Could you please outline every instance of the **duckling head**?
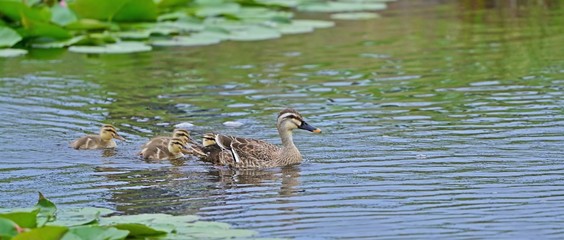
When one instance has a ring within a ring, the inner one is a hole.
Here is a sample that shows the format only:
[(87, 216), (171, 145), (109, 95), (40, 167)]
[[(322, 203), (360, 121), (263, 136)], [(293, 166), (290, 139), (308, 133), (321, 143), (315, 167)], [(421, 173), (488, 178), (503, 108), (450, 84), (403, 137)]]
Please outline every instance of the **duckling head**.
[(309, 131), (315, 133), (321, 133), (321, 130), (308, 124), (303, 118), (300, 113), (293, 109), (288, 108), (281, 111), (278, 116), (277, 121), (277, 127), (279, 130), (290, 131), (297, 129), (301, 129)]
[(194, 140), (190, 137), (190, 133), (188, 130), (184, 129), (175, 129), (173, 132), (173, 138), (180, 138), (182, 142), (186, 144), (187, 143)]
[(215, 135), (215, 134), (208, 133), (203, 135), (202, 144), (203, 147), (208, 147), (206, 146), (214, 145), (216, 144)]
[(170, 140), (168, 144), (168, 148), (169, 152), (175, 155), (179, 155), (182, 154), (184, 148), (186, 148), (186, 145), (181, 138), (177, 138), (175, 137)]
[(118, 134), (116, 128), (112, 125), (108, 124), (104, 124), (100, 130), (100, 136), (102, 140), (107, 141), (111, 140), (113, 138), (125, 141), (125, 139)]

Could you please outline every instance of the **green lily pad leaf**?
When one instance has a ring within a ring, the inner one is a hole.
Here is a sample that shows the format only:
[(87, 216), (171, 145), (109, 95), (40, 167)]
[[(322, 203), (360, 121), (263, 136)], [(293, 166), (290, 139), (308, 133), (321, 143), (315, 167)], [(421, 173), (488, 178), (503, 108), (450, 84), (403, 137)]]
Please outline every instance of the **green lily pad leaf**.
[(77, 21), (70, 23), (66, 26), (67, 29), (74, 30), (99, 30), (110, 29), (115, 26), (114, 25), (94, 19), (82, 18)]
[(257, 20), (280, 19), (289, 19), (293, 17), (293, 13), (291, 12), (281, 11), (277, 11), (266, 8), (260, 7), (244, 7), (246, 8), (241, 8), (241, 10), (236, 13), (235, 14), (236, 17), (245, 21)]
[(305, 25), (294, 24), (290, 23), (291, 24), (282, 24), (276, 25), (276, 29), (282, 33), (285, 34), (298, 34), (312, 32), (314, 31), (314, 27)]
[(380, 17), (378, 14), (369, 12), (356, 12), (354, 13), (342, 13), (332, 14), (331, 17), (332, 19), (343, 20), (359, 20), (372, 19)]
[(46, 227), (37, 228), (27, 232), (22, 233), (11, 239), (14, 240), (33, 240), (37, 239), (46, 240), (60, 240), (63, 235), (68, 231), (68, 227), (54, 226), (44, 226)]
[(0, 26), (0, 48), (3, 47), (10, 47), (22, 40), (22, 37), (14, 30), (8, 27), (2, 26)]
[[(128, 0), (123, 6), (115, 15), (112, 20), (122, 22), (151, 21), (157, 20), (157, 6), (153, 0)], [(113, 0), (112, 0), (108, 2), (113, 2)]]
[(18, 226), (26, 228), (35, 228), (37, 225), (37, 217), (39, 210), (40, 209), (35, 209), (34, 211), (30, 212), (16, 212), (6, 213), (0, 214), (0, 218), (7, 219), (12, 221), (16, 223)]
[(76, 0), (68, 3), (68, 5), (76, 14), (82, 18), (85, 18), (101, 20), (111, 20), (116, 13), (130, 0), (117, 0), (111, 1), (89, 0)]
[(61, 26), (64, 26), (69, 24), (70, 23), (77, 21), (77, 17), (76, 16), (69, 8), (63, 7), (57, 4), (55, 4), (51, 9), (51, 13), (52, 13), (51, 17), (51, 21)]
[(184, 5), (188, 5), (186, 4), (192, 1), (190, 0), (155, 0), (157, 7), (162, 8), (167, 8)]
[(262, 40), (273, 39), (281, 37), (280, 32), (270, 28), (253, 26), (231, 32), (228, 39), (236, 41), (255, 41)]
[(129, 235), (129, 231), (125, 230), (120, 230), (116, 228), (112, 227), (108, 227), (96, 226), (91, 225), (89, 226), (82, 226), (70, 228), (68, 232), (65, 234), (61, 240), (116, 240), (125, 239)]
[(178, 12), (167, 13), (160, 15), (157, 17), (157, 21), (172, 21), (174, 20), (188, 18), (188, 16), (185, 12), (181, 11), (176, 11)]
[(4, 208), (0, 208), (0, 213), (4, 213), (19, 212), (31, 212), (37, 210), (37, 208), (33, 207), (29, 207), (31, 208), (16, 208), (12, 209)]
[(162, 29), (154, 28), (149, 30), (152, 36), (153, 35), (160, 35), (162, 36), (175, 35), (180, 33), (179, 30), (175, 29)]
[(156, 46), (199, 46), (216, 44), (222, 41), (218, 38), (192, 37), (174, 37), (174, 38), (167, 40), (158, 40), (151, 42), (151, 45)]
[(116, 228), (129, 231), (129, 235), (135, 237), (155, 236), (167, 234), (169, 232), (165, 231), (159, 230), (152, 228), (146, 225), (138, 223), (122, 223), (120, 224), (116, 224), (112, 226)]
[(255, 231), (236, 229), (231, 229), (229, 224), (224, 223), (214, 222), (199, 221), (194, 223), (182, 224), (177, 225), (177, 232), (172, 234), (168, 234), (164, 239), (183, 239), (187, 236), (198, 239), (219, 239), (240, 238), (251, 237), (259, 234)]
[(41, 43), (33, 43), (31, 46), (35, 48), (62, 48), (76, 44), (86, 39), (86, 36), (82, 35), (70, 39), (61, 41), (57, 41)]
[(111, 33), (118, 37), (122, 39), (131, 39), (138, 40), (147, 39), (150, 37), (151, 33), (151, 31), (147, 30), (144, 30), (140, 31), (128, 31)]
[(289, 7), (293, 8), (298, 6), (302, 1), (296, 0), (254, 0), (258, 3), (269, 5), (273, 5), (280, 6)]
[(41, 37), (49, 37), (57, 39), (63, 39), (70, 38), (72, 35), (65, 29), (57, 25), (52, 24), (47, 22), (40, 21), (29, 18), (26, 16), (22, 15), (22, 24), (24, 27), (26, 36)]
[(55, 221), (48, 223), (48, 225), (71, 226), (76, 226), (90, 224), (98, 222), (100, 216), (107, 215), (113, 213), (113, 210), (102, 208), (87, 207), (83, 208), (79, 208), (63, 209), (58, 210)]
[(45, 198), (41, 192), (39, 192), (39, 199), (35, 207), (39, 209), (39, 213), (37, 215), (37, 225), (42, 227), (45, 223), (54, 219), (55, 213), (57, 209), (54, 203)]
[(171, 232), (175, 232), (176, 226), (192, 223), (198, 219), (198, 217), (193, 215), (179, 216), (173, 216), (166, 214), (139, 214), (141, 215), (114, 216), (100, 219), (99, 225), (110, 226), (115, 226), (119, 224), (123, 224), (134, 223), (144, 224), (150, 228), (158, 231), (170, 233)]
[(196, 221), (199, 217), (192, 215), (178, 216), (174, 216), (166, 214), (162, 214), (156, 213), (158, 214), (144, 214), (134, 215), (114, 216), (100, 219), (100, 225), (110, 225), (118, 223), (129, 223), (133, 222), (142, 223), (156, 223), (161, 222), (159, 223), (180, 222), (192, 222)]
[(32, 8), (25, 4), (24, 1), (16, 0), (2, 0), (0, 3), (0, 15), (4, 15), (14, 21), (20, 21), (23, 16), (27, 17), (25, 18), (36, 20), (36, 21), (47, 22), (50, 20), (50, 12), (39, 8)]
[(154, 25), (154, 28), (175, 29), (180, 31), (183, 32), (200, 31), (204, 29), (206, 27), (203, 25), (198, 23), (186, 22), (182, 22), (179, 21), (175, 22), (160, 22)]
[(224, 3), (220, 4), (208, 4), (200, 6), (198, 8), (196, 11), (196, 16), (203, 17), (207, 17), (216, 16), (224, 14), (236, 14), (241, 8), (239, 4), (235, 3)]
[(150, 51), (152, 50), (151, 46), (146, 45), (142, 43), (136, 42), (122, 42), (118, 43), (99, 46), (73, 46), (69, 47), (69, 51), (78, 53), (99, 54), (121, 54), (141, 52)]
[(315, 28), (327, 28), (335, 26), (335, 23), (330, 21), (316, 20), (307, 20), (299, 19), (301, 20), (296, 20), (292, 21), (292, 24), (296, 26), (307, 26)]
[(18, 231), (17, 224), (11, 220), (0, 217), (0, 239), (8, 239), (17, 235), (18, 233)]
[(216, 39), (220, 41), (223, 40), (227, 40), (229, 37), (229, 32), (225, 33), (224, 32), (208, 31), (204, 31), (196, 33), (195, 33), (189, 36), (192, 38), (203, 39), (210, 39), (210, 42), (212, 39)]
[(302, 11), (315, 12), (337, 12), (358, 11), (369, 11), (382, 10), (387, 8), (386, 4), (382, 3), (366, 3), (344, 2), (318, 2), (320, 3), (306, 4), (298, 6), (298, 10)]

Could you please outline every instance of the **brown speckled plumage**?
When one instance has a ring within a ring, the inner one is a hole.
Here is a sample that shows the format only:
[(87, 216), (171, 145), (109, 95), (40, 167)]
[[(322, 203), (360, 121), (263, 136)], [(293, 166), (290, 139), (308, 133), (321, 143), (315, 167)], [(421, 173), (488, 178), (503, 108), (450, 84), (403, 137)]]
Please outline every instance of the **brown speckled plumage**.
[(289, 165), (301, 163), (302, 157), (299, 151), (293, 143), (292, 134), (292, 130), (298, 128), (314, 132), (320, 132), (320, 130), (309, 125), (305, 122), (300, 114), (295, 109), (284, 109), (279, 114), (277, 120), (277, 128), (282, 141), (282, 147), (260, 140), (230, 136), (212, 133), (205, 134), (203, 144), (200, 148), (206, 154), (201, 156), (202, 160), (211, 162), (215, 164), (227, 166), (240, 169), (249, 168), (265, 168)]

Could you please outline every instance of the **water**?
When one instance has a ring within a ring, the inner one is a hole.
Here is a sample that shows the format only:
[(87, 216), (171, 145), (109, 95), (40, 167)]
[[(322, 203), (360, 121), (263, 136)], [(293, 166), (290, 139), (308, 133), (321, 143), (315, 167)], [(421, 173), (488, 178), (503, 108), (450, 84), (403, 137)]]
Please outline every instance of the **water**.
[[(2, 121), (0, 128), (0, 205), (4, 207), (25, 207), (34, 204), (39, 190), (59, 205), (111, 207), (125, 214), (146, 213), (198, 214), (205, 220), (222, 221), (244, 228), (257, 230), (265, 237), (316, 238), (438, 238), (454, 239), (477, 238), (563, 238), (564, 180), (563, 150), (564, 140), (564, 10), (558, 1), (534, 1), (503, 4), (499, 2), (420, 3), (401, 1), (392, 3), (381, 19), (338, 23), (337, 27), (303, 35), (286, 36), (278, 40), (248, 43), (230, 42), (208, 47), (171, 49), (167, 48), (143, 54), (106, 56), (79, 55), (64, 51), (38, 50), (23, 58), (1, 59), (0, 106)], [(300, 131), (295, 133), (295, 140), (306, 161), (299, 166), (251, 171), (233, 171), (215, 167), (195, 160), (154, 163), (147, 163), (135, 157), (140, 145), (155, 134), (167, 134), (177, 123), (190, 122), (196, 137), (209, 130), (279, 142), (274, 126), (276, 113), (286, 105), (300, 110), (308, 122), (324, 131), (321, 135)], [(113, 151), (76, 151), (68, 147), (69, 141), (87, 132), (97, 132), (101, 123), (114, 123), (128, 140)], [(239, 121), (245, 124), (236, 128), (224, 126), (225, 121)], [(317, 15), (305, 15), (301, 17), (325, 17)]]

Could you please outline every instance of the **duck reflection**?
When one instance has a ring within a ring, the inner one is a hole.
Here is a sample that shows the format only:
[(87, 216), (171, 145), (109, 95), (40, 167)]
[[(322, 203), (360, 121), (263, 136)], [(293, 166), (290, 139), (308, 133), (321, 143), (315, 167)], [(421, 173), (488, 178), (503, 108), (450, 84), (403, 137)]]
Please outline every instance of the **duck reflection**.
[[(96, 167), (96, 172), (106, 176), (109, 181), (99, 187), (109, 188), (111, 192), (108, 201), (116, 206), (116, 210), (126, 214), (153, 213), (168, 213), (177, 215), (196, 214), (218, 206), (232, 205), (234, 209), (244, 209), (237, 201), (241, 200), (257, 199), (264, 196), (267, 191), (269, 195), (276, 192), (279, 198), (278, 203), (282, 199), (293, 196), (300, 192), (299, 185), (300, 170), (299, 166), (289, 166), (281, 168), (262, 170), (236, 170), (216, 167), (199, 162), (171, 161), (172, 166), (168, 166), (158, 169), (152, 168), (126, 171), (113, 167)], [(257, 191), (256, 187), (262, 188)]]
[(108, 149), (103, 149), (102, 152), (102, 157), (106, 158), (110, 157), (115, 156), (117, 152), (115, 148), (110, 148)]

